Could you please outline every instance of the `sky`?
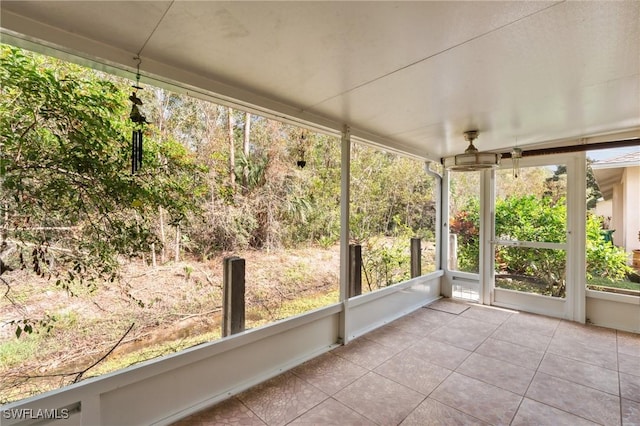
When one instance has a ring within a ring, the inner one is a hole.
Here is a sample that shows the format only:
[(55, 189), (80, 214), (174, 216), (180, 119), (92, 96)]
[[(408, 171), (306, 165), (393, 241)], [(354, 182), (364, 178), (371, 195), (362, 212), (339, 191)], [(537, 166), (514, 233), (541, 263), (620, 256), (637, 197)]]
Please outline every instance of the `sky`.
[(631, 147), (611, 149), (596, 150), (592, 151), (587, 151), (587, 157), (593, 160), (602, 160), (607, 159), (614, 158), (633, 152), (640, 151), (640, 145), (635, 147)]

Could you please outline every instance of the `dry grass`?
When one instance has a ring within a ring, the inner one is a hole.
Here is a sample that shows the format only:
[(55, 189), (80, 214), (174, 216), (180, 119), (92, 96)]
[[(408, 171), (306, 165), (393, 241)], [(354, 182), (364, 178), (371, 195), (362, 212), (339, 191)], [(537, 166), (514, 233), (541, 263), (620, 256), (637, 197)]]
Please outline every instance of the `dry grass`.
[[(222, 259), (226, 254), (205, 262), (186, 261), (167, 264), (154, 268), (138, 262), (124, 265), (121, 282), (114, 284), (103, 284), (92, 292), (85, 288), (74, 288), (74, 295), (56, 287), (52, 281), (41, 280), (19, 270), (2, 276), (11, 284), (11, 291), (0, 303), (0, 374), (4, 378), (0, 387), (0, 403), (5, 403), (72, 383), (77, 374), (108, 353), (134, 322), (132, 330), (106, 359), (82, 376), (101, 374), (219, 337), (222, 293)], [(270, 252), (251, 251), (232, 253), (246, 259), (247, 328), (254, 327), (337, 301), (339, 257), (336, 247), (328, 249), (314, 248)], [(15, 337), (15, 327), (8, 324), (12, 319), (41, 318), (47, 313), (58, 318), (52, 331)]]

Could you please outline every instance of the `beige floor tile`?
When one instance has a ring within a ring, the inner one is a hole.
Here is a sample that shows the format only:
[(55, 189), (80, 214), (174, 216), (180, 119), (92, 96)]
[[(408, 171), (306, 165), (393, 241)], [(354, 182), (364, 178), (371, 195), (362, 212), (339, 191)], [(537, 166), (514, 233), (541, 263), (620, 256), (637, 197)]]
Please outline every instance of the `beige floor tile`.
[(636, 426), (640, 425), (640, 403), (625, 399), (621, 399), (622, 423), (623, 426)]
[(485, 426), (489, 424), (430, 398), (428, 398), (418, 406), (401, 424), (401, 426)]
[(368, 370), (343, 358), (332, 353), (326, 353), (299, 366), (292, 370), (294, 374), (326, 393), (332, 395), (351, 383), (368, 372)]
[(381, 425), (397, 425), (426, 398), (421, 394), (415, 391), (377, 374), (370, 372), (333, 396), (334, 398), (346, 406), (356, 411), (371, 420)]
[(202, 426), (225, 425), (257, 426), (266, 425), (258, 417), (241, 402), (236, 398), (231, 398), (208, 409), (201, 411), (174, 424), (176, 426)]
[(427, 308), (421, 308), (411, 313), (408, 317), (419, 320), (434, 328), (444, 325), (456, 318), (457, 318), (457, 315), (441, 311), (431, 309)]
[(288, 425), (306, 425), (311, 426), (327, 425), (345, 426), (343, 425), (356, 426), (375, 426), (375, 423), (356, 412), (350, 409), (334, 399), (330, 398), (321, 403), (293, 421)]
[(640, 357), (640, 334), (618, 331), (617, 334), (617, 342), (618, 352), (621, 353), (633, 356)]
[(427, 308), (448, 313), (454, 314), (458, 315), (468, 309), (470, 305), (463, 302), (459, 302), (448, 299), (441, 299), (427, 306)]
[(596, 423), (544, 404), (525, 398), (519, 408), (511, 425), (514, 426), (583, 426), (598, 425)]
[(522, 367), (497, 359), (474, 353), (473, 353), (461, 364), (455, 372), (474, 378), (520, 395), (524, 395), (535, 373), (535, 370)]
[(563, 357), (614, 370), (618, 368), (618, 356), (615, 345), (608, 346), (592, 344), (585, 338), (558, 337), (554, 336), (548, 347), (547, 352), (562, 356)]
[(529, 398), (604, 425), (620, 425), (620, 398), (616, 396), (562, 379), (538, 372), (534, 378), (526, 394)]
[(334, 354), (344, 358), (356, 364), (369, 370), (372, 370), (399, 352), (399, 349), (385, 346), (363, 337), (361, 337), (350, 342), (346, 345), (338, 347), (331, 352)]
[(536, 350), (545, 351), (551, 340), (551, 335), (543, 334), (528, 330), (520, 324), (511, 322), (511, 318), (497, 328), (491, 336), (492, 338), (512, 343), (532, 349)]
[(446, 327), (441, 327), (428, 337), (454, 346), (473, 351), (488, 337), (495, 331), (498, 325), (485, 323), (472, 319), (459, 317), (448, 323)]
[(640, 376), (636, 376), (624, 373), (620, 373), (620, 387), (621, 397), (630, 400), (640, 403)]
[(450, 370), (455, 370), (472, 352), (428, 337), (419, 341), (414, 345), (406, 350), (413, 353), (420, 358), (424, 359), (432, 363), (446, 368)]
[(623, 373), (640, 376), (640, 356), (635, 356), (624, 353), (618, 353), (618, 368), (621, 373)]
[(549, 336), (553, 336), (557, 327), (560, 323), (560, 319), (526, 313), (517, 313), (508, 318), (505, 324), (516, 326), (522, 332), (535, 332), (533, 333)]
[(431, 398), (487, 422), (496, 425), (508, 425), (515, 414), (522, 399), (519, 395), (472, 378), (453, 372), (430, 396)]
[(497, 324), (499, 325), (503, 323), (510, 317), (513, 315), (513, 311), (510, 311), (502, 309), (484, 306), (472, 306), (468, 309), (459, 315), (462, 317), (474, 319), (479, 321)]
[[(439, 315), (434, 316), (426, 315), (422, 313), (428, 310), (420, 308), (419, 312), (415, 312), (392, 322), (388, 325), (404, 332), (413, 334), (421, 337), (425, 337), (447, 322), (456, 317), (453, 315), (431, 310), (428, 311)], [(445, 317), (440, 317), (439, 313), (445, 315)]]
[(404, 351), (393, 357), (374, 370), (375, 372), (421, 393), (426, 396), (430, 394), (452, 371), (448, 369), (432, 364), (425, 358), (416, 356), (414, 352)]
[(395, 349), (399, 351), (408, 347), (415, 343), (420, 337), (419, 335), (403, 331), (391, 325), (386, 325), (371, 332), (366, 335), (366, 339), (371, 340), (385, 346)]
[(504, 361), (530, 369), (537, 369), (544, 355), (544, 351), (532, 349), (510, 342), (496, 339), (490, 337), (477, 348), (475, 352), (483, 355)]
[(572, 322), (562, 321), (559, 325), (550, 345), (548, 350), (563, 355), (557, 351), (558, 347), (567, 348), (575, 348), (574, 352), (568, 351), (569, 354), (573, 354), (572, 358), (582, 361), (596, 364), (606, 368), (617, 369), (617, 340), (615, 330)]
[(390, 323), (389, 326), (395, 328), (400, 331), (423, 337), (427, 335), (434, 330), (424, 322), (412, 317), (405, 316)]
[(588, 324), (584, 324), (563, 320), (559, 324), (554, 337), (561, 337), (566, 336), (573, 340), (577, 340), (583, 342), (587, 342), (593, 345), (610, 348), (616, 346), (616, 331), (612, 329), (600, 327)]
[(471, 425), (493, 424), (575, 426), (594, 424), (640, 426), (640, 335), (605, 329), (532, 314), (517, 313), (441, 299), (434, 307), (421, 308), (400, 319), (219, 404), (176, 423), (180, 425), (284, 425), (391, 425)]
[(395, 321), (388, 326), (396, 329), (399, 331), (412, 334), (414, 337), (414, 342), (417, 340), (427, 336), (437, 329), (439, 325), (434, 327), (422, 321), (413, 319), (403, 319), (405, 318)]
[(328, 395), (291, 373), (285, 373), (256, 386), (238, 395), (238, 399), (266, 423), (272, 426), (283, 425), (291, 421), (326, 399)]
[(619, 395), (619, 387), (618, 372), (613, 370), (608, 369), (559, 356), (551, 353), (547, 353), (544, 358), (538, 370), (547, 374), (596, 389), (615, 395)]

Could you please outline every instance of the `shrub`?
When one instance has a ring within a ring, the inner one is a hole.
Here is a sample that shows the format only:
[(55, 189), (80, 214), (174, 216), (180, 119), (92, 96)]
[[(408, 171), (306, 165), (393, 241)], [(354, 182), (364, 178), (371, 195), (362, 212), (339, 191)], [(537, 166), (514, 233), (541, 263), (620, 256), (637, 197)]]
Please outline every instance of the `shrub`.
[[(564, 242), (566, 238), (566, 206), (563, 198), (554, 202), (549, 197), (521, 196), (496, 201), (496, 234), (499, 239), (519, 241)], [(566, 255), (564, 250), (539, 249), (505, 246), (499, 246), (496, 253), (496, 268), (504, 272), (535, 277), (556, 289), (551, 292), (561, 296), (564, 287)], [(601, 233), (602, 225), (601, 219), (589, 213), (587, 219), (587, 242), (586, 246), (587, 268), (587, 280), (596, 277), (606, 277), (613, 281), (622, 280), (632, 271), (627, 264), (627, 252), (606, 241)], [(471, 272), (478, 272), (479, 244), (479, 204), (473, 200), (467, 204), (464, 211), (458, 212), (451, 221), (450, 232), (458, 234), (458, 259), (460, 270)]]
[(627, 258), (628, 254), (622, 249), (615, 246), (610, 242), (606, 241), (602, 233), (602, 219), (596, 215), (588, 214), (587, 219), (587, 241), (586, 245), (587, 267), (587, 279), (589, 280), (595, 277), (607, 278), (612, 281), (624, 280), (628, 274), (634, 272), (627, 264)]

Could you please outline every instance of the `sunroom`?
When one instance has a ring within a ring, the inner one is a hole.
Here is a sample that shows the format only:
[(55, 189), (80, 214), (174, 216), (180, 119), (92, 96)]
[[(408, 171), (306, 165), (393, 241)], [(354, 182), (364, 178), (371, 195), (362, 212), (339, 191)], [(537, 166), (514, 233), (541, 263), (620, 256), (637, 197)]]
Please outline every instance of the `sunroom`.
[[(140, 83), (164, 87), (339, 138), (341, 144), (340, 233), (340, 298), (339, 303), (1, 407), (0, 424), (34, 424), (51, 414), (55, 424), (170, 424), (177, 421), (215, 423), (216, 411), (207, 418), (195, 414), (227, 400), (257, 424), (330, 423), (330, 413), (354, 424), (424, 424), (437, 421), (502, 424), (587, 421), (602, 424), (640, 423), (640, 339), (640, 298), (637, 293), (614, 291), (590, 280), (601, 272), (587, 269), (587, 210), (589, 160), (610, 149), (638, 150), (640, 143), (640, 2), (198, 2), (176, 1), (114, 2), (2, 1), (0, 22), (2, 42), (131, 78), (140, 75)], [(350, 287), (350, 165), (352, 144), (361, 143), (419, 161), (438, 187), (435, 235), (435, 270), (374, 292), (355, 296)], [(515, 193), (533, 183), (555, 182), (552, 195), (562, 206), (557, 233), (544, 232), (551, 222), (523, 205), (509, 204)], [(526, 378), (506, 386), (510, 362), (493, 371), (490, 364), (503, 362), (506, 345), (521, 351), (538, 349)], [(409, 385), (390, 370), (412, 364), (417, 356), (432, 368), (430, 379)], [(546, 387), (563, 388), (593, 402), (592, 406), (545, 399)], [(296, 400), (296, 395), (313, 394), (304, 409), (274, 408), (266, 403), (270, 388), (276, 399)], [(299, 384), (316, 362), (318, 375), (342, 377), (341, 386)], [(561, 375), (584, 362), (578, 376), (593, 376), (597, 367), (609, 373), (603, 385)], [(372, 414), (383, 399), (406, 394), (397, 413)], [(462, 399), (463, 393), (486, 395), (486, 384), (496, 390), (480, 409)], [(449, 207), (460, 199), (459, 188), (465, 188), (465, 217), (456, 216)], [(383, 378), (392, 391), (370, 399), (363, 390), (383, 387)], [(464, 219), (474, 215), (478, 232), (468, 239)], [(264, 397), (251, 392), (260, 383), (267, 383)], [(296, 379), (288, 393), (276, 384)], [(640, 241), (626, 242), (628, 250), (640, 250)], [(373, 354), (380, 362), (363, 367)], [(356, 366), (343, 371), (345, 359)], [(437, 351), (445, 343), (453, 352)], [(517, 272), (513, 262), (525, 265)]]

